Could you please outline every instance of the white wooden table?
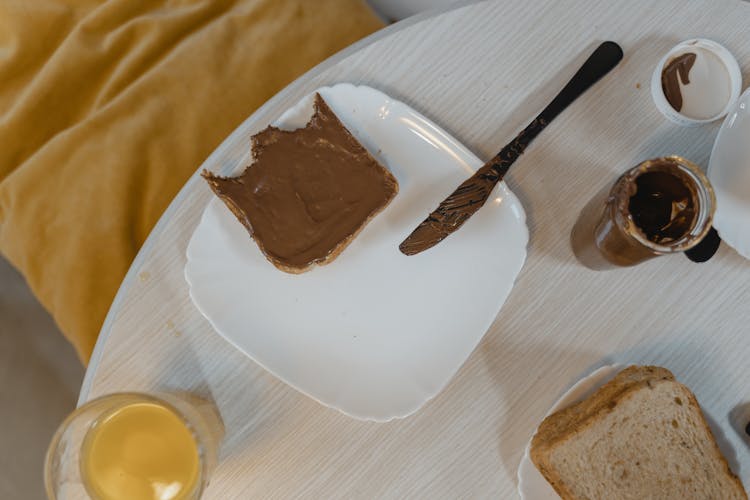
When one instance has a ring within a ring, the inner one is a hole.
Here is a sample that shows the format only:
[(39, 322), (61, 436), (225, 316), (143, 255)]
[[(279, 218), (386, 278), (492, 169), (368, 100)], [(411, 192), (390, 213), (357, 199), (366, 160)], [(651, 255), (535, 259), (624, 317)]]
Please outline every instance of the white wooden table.
[[(517, 464), (527, 441), (549, 407), (569, 385), (595, 367), (613, 362), (658, 364), (667, 367), (693, 389), (710, 418), (736, 451), (730, 460), (750, 487), (750, 449), (742, 434), (750, 396), (750, 264), (725, 245), (711, 262), (696, 266), (682, 256), (663, 257), (634, 268), (605, 272), (588, 271), (575, 261), (569, 245), (569, 232), (584, 202), (620, 172), (646, 158), (677, 152), (706, 167), (718, 124), (687, 130), (666, 122), (652, 104), (649, 89), (651, 73), (660, 56), (680, 40), (702, 35), (725, 44), (740, 61), (747, 83), (750, 66), (750, 5), (736, 0), (612, 0), (507, 0), (472, 4), (393, 25), (320, 65), (270, 100), (219, 148), (247, 148), (250, 135), (260, 130), (301, 97), (319, 86), (343, 81), (368, 84), (406, 102), (454, 134), (481, 157), (490, 157), (551, 99), (598, 43), (609, 38), (620, 43), (626, 55), (621, 64), (548, 127), (511, 171), (507, 181), (526, 207), (531, 235), (528, 260), (508, 301), (481, 343), (446, 389), (413, 417), (385, 424), (360, 422), (323, 407), (282, 384), (220, 338), (191, 304), (183, 274), (186, 245), (211, 194), (195, 175), (170, 206), (138, 255), (118, 294), (101, 334), (81, 392), (81, 402), (112, 391), (188, 389), (214, 398), (228, 430), (219, 465), (205, 498), (232, 498), (515, 497)], [(210, 156), (204, 166), (215, 169)]]

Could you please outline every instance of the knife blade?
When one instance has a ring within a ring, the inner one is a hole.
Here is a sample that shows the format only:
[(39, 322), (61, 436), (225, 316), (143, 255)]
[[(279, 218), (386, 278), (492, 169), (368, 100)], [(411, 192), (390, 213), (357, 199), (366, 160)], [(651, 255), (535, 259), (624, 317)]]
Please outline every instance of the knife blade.
[(501, 181), (511, 166), (536, 136), (557, 116), (579, 96), (617, 65), (623, 56), (622, 48), (614, 42), (608, 41), (601, 44), (591, 55), (561, 91), (539, 115), (494, 157), (467, 179), (434, 210), (399, 246), (400, 251), (406, 255), (415, 255), (434, 246), (461, 227), (471, 216), (483, 206), (496, 184)]

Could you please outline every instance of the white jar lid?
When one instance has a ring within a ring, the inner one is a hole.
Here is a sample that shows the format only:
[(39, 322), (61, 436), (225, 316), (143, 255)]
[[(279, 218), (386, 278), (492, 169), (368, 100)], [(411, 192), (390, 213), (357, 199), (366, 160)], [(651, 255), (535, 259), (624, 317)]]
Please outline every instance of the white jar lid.
[[(673, 122), (683, 126), (694, 126), (714, 121), (724, 116), (733, 108), (739, 97), (742, 85), (742, 75), (737, 61), (725, 47), (713, 41), (704, 39), (691, 39), (680, 43), (671, 49), (656, 66), (651, 83), (651, 93), (657, 107), (664, 116)], [(693, 55), (688, 58), (687, 74), (672, 71), (673, 78), (677, 78), (681, 103), (678, 110), (670, 103), (666, 95), (663, 80), (665, 69), (685, 55)]]

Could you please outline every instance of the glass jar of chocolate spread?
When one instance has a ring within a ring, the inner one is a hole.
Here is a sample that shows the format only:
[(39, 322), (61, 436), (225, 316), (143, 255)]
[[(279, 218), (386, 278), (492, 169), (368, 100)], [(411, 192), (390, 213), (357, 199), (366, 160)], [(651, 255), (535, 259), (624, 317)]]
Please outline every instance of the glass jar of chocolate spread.
[(586, 266), (593, 269), (604, 269), (620, 266), (631, 266), (657, 256), (685, 251), (697, 245), (710, 229), (716, 203), (713, 190), (705, 174), (693, 163), (679, 156), (669, 156), (645, 161), (624, 173), (611, 188), (603, 190), (584, 207), (571, 235), (571, 241), (575, 255)]

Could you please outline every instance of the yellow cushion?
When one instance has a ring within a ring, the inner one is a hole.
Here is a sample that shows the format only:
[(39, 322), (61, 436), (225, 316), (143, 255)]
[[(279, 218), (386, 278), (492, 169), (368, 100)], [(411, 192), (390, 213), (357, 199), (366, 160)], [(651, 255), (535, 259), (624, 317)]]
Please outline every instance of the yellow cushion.
[(106, 312), (129, 265), (154, 224), (184, 182), (229, 133), (254, 110), (293, 79), (328, 56), (381, 27), (381, 23), (361, 0), (191, 0), (147, 1), (23, 0), (0, 3), (0, 251), (23, 273), (35, 294), (50, 312), (85, 362), (89, 358)]

